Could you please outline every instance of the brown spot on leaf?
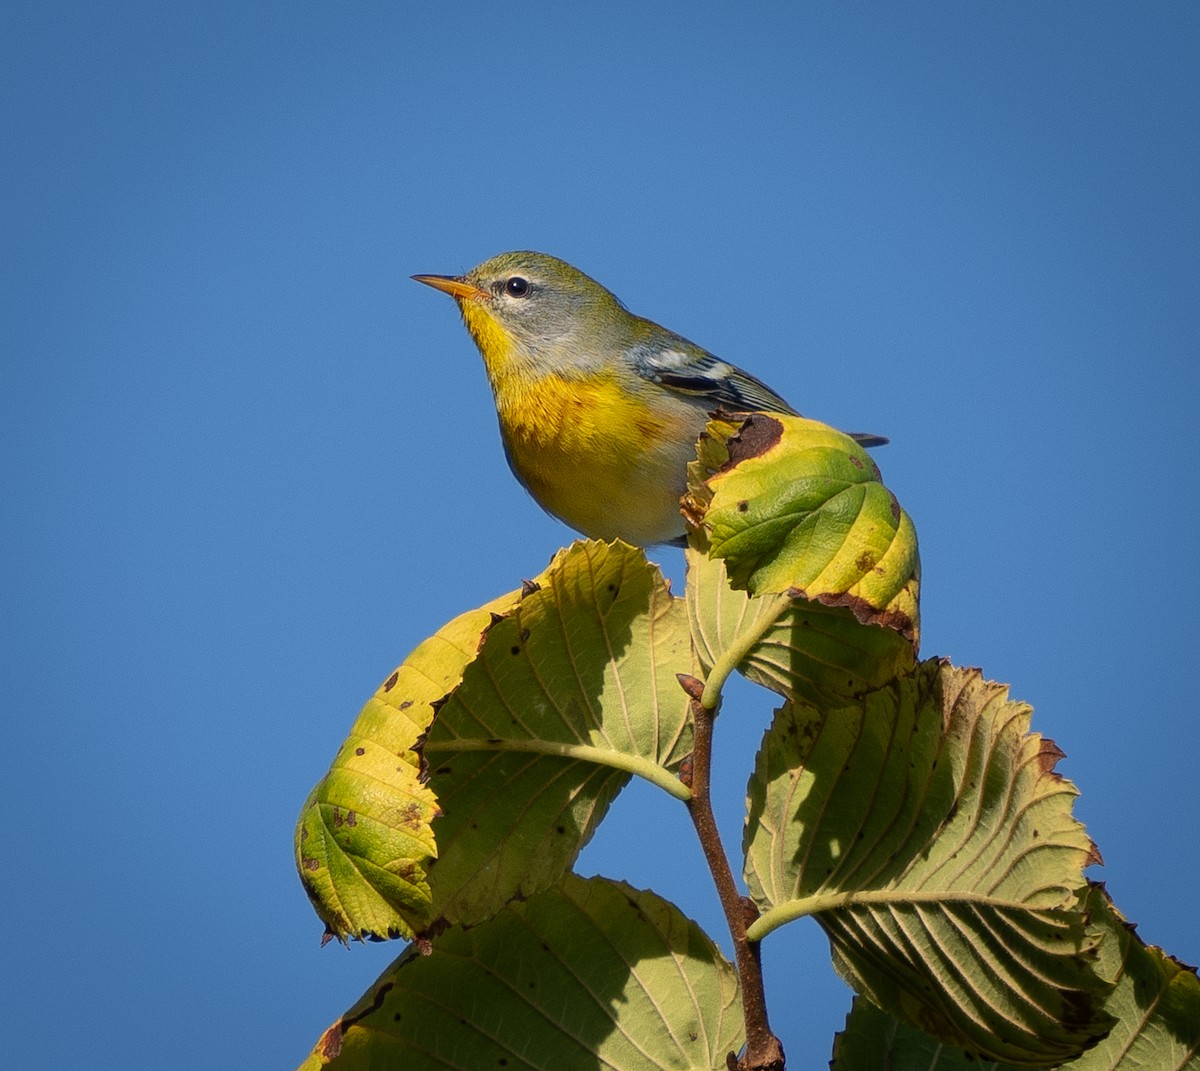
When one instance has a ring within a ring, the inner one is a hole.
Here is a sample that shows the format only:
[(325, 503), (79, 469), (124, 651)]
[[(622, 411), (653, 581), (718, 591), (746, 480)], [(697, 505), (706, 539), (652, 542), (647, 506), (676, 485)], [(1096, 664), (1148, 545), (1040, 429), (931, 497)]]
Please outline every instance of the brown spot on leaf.
[(413, 700), (405, 700), (400, 703), (398, 709), (402, 711), (410, 708), (413, 704)]
[(398, 680), (398, 670), (393, 672), (384, 684), (383, 689), (385, 692), (389, 691), (394, 687)]
[(523, 599), (541, 590), (541, 585), (534, 581), (529, 579), (523, 579), (521, 583), (520, 597)]
[(304, 868), (311, 871), (315, 871), (320, 869), (320, 862), (317, 858), (304, 856), (306, 857), (302, 857), (302, 864)]
[(1037, 760), (1042, 773), (1051, 776), (1058, 781), (1063, 777), (1055, 771), (1056, 764), (1066, 755), (1050, 738), (1044, 737), (1039, 742)]
[(740, 500), (737, 504), (736, 508), (738, 512), (743, 513), (747, 512), (749, 509), (749, 502), (746, 500)]
[(726, 468), (734, 466), (747, 459), (763, 455), (771, 449), (780, 441), (784, 428), (780, 421), (768, 415), (760, 413), (753, 413), (746, 417), (738, 431), (728, 440), (729, 458)]
[(862, 470), (864, 467), (860, 458), (853, 454), (847, 455), (848, 459), (852, 464)]
[(360, 746), (355, 748), (355, 753), (357, 756), (361, 756), (365, 754), (365, 748)]
[(357, 818), (355, 810), (348, 810), (345, 819), (345, 824), (350, 827), (355, 827), (357, 823)]
[(855, 565), (861, 575), (875, 568), (877, 560), (874, 555), (870, 550), (865, 550), (856, 558)]
[(320, 1042), (320, 1050), (323, 1057), (328, 1060), (336, 1059), (341, 1054), (343, 1035), (343, 1024), (340, 1020), (326, 1030)]
[(894, 520), (898, 522), (901, 516), (901, 508), (899, 503), (894, 494), (889, 491), (890, 509)]

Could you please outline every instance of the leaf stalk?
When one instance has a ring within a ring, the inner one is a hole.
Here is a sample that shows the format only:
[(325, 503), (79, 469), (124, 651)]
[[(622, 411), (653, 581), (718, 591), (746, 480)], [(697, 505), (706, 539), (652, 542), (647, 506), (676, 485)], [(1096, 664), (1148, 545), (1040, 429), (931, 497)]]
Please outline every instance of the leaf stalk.
[(701, 703), (707, 711), (712, 712), (719, 706), (724, 685), (729, 677), (792, 604), (792, 599), (784, 593), (761, 597), (762, 602), (766, 605), (761, 615), (754, 625), (739, 636), (716, 660), (706, 678)]

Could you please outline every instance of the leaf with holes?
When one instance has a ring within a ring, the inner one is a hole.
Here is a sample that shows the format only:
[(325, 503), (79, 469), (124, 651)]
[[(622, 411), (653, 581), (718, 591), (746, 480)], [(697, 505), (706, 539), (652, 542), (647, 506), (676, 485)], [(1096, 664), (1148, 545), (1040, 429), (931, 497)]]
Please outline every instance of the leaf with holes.
[(657, 895), (604, 879), (569, 876), (526, 901), (512, 904), (486, 923), (469, 929), (454, 927), (432, 939), (427, 956), (411, 950), (386, 971), (356, 1005), (324, 1033), (300, 1071), (361, 1071), (382, 1067), (453, 1071), (464, 1068), (605, 1068), (611, 1071), (720, 1071), (743, 1040), (736, 972), (699, 928)]
[(730, 586), (724, 562), (690, 546), (686, 552), (688, 574), (685, 594), (696, 652), (705, 675), (727, 658), (739, 659), (737, 667), (747, 678), (786, 697), (826, 707), (859, 696), (890, 681), (913, 668), (915, 657), (912, 643), (892, 629), (864, 627), (849, 609), (781, 595), (754, 596)]
[(558, 553), (535, 591), (489, 628), (479, 654), (439, 710), (421, 750), (444, 815), (434, 825), (440, 856), (428, 874), (437, 920), (472, 923), (489, 917), (514, 896), (527, 896), (556, 880), (572, 863), (631, 774), (639, 774), (681, 799), (689, 795), (676, 773), (692, 747), (688, 701), (675, 676), (693, 670), (686, 609), (641, 551), (623, 544), (586, 541)]
[(304, 887), (331, 937), (410, 937), (429, 923), (432, 904), (426, 869), (436, 850), (431, 824), (437, 812), (436, 798), (421, 774), (419, 757), (414, 749), (430, 724), (435, 706), (460, 679), (464, 668), (476, 655), (483, 632), (494, 617), (510, 611), (521, 595), (513, 592), (455, 618), (417, 648), (397, 667), (363, 708), (325, 777), (314, 787), (302, 809), (295, 835), (296, 862)]
[(885, 486), (873, 458), (851, 438), (819, 422), (777, 414), (724, 415), (710, 421), (698, 449), (698, 460), (689, 466), (689, 488), (684, 507), (693, 529), (691, 544), (725, 561), (733, 585), (756, 594), (787, 594), (850, 609), (861, 622), (897, 630), (916, 646), (918, 634), (919, 562), (915, 526)]
[(749, 929), (754, 940), (790, 919), (812, 914), (830, 936), (836, 966), (851, 985), (875, 1003), (947, 1043), (1018, 1065), (1047, 1066), (1074, 1057), (1105, 1034), (1112, 1021), (1102, 1008), (1113, 981), (1097, 969), (1097, 948), (1103, 935), (1080, 903), (1083, 866), (1099, 861), (1093, 845), (1070, 811), (1076, 789), (1052, 769), (1062, 752), (1028, 729), (1030, 708), (1008, 701), (1006, 688), (984, 681), (979, 673), (929, 661), (894, 684), (869, 694), (857, 704), (827, 711), (787, 703), (765, 736), (751, 784), (745, 847), (747, 883), (763, 914)]

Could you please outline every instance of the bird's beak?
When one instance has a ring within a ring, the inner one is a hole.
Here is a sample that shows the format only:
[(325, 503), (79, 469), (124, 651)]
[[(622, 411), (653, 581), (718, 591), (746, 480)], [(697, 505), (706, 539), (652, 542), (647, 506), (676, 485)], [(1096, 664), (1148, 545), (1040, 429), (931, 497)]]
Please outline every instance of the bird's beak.
[(436, 275), (412, 275), (412, 279), (446, 293), (458, 300), (470, 300), (479, 301), (488, 300), (490, 296), (487, 291), (481, 289), (459, 277)]

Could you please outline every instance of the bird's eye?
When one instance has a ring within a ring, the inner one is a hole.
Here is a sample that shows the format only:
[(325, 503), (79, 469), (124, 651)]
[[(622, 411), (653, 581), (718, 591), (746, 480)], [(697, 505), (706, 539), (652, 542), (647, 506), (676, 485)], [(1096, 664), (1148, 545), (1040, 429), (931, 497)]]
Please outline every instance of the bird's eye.
[(515, 297), (524, 297), (528, 295), (530, 290), (530, 284), (525, 278), (518, 276), (514, 276), (507, 279), (504, 285), (505, 291), (508, 295)]

